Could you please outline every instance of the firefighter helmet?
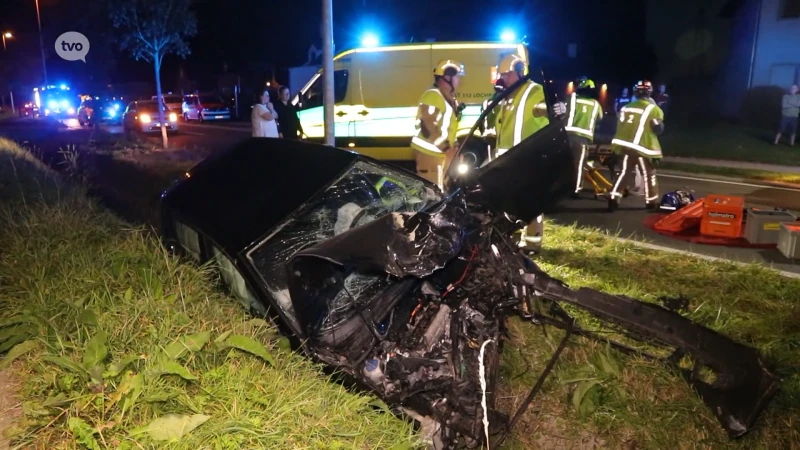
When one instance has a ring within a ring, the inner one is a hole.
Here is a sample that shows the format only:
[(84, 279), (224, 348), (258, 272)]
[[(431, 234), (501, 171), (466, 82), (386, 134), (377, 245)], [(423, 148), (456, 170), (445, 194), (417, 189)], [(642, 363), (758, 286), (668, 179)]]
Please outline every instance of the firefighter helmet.
[(457, 75), (464, 76), (465, 72), (464, 65), (458, 61), (449, 59), (439, 61), (435, 67), (433, 72), (434, 76)]
[(527, 75), (527, 66), (523, 58), (515, 54), (508, 54), (501, 59), (498, 65), (497, 69), (497, 73), (501, 74), (511, 72), (516, 72), (521, 75)]
[(651, 82), (647, 80), (641, 80), (636, 83), (634, 90), (635, 94), (640, 97), (645, 96), (650, 96), (653, 92), (653, 86)]
[(579, 89), (593, 89), (595, 88), (595, 84), (593, 80), (589, 79), (585, 76), (583, 76), (579, 78), (578, 79), (576, 83), (576, 88)]

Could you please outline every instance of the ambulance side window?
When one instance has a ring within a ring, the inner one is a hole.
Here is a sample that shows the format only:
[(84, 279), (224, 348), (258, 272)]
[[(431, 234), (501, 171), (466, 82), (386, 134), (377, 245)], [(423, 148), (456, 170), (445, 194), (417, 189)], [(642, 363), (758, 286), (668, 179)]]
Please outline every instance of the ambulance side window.
[[(323, 78), (321, 75), (305, 92), (301, 93), (299, 109), (302, 110), (323, 106)], [(342, 101), (346, 95), (348, 83), (348, 70), (338, 70), (334, 72), (334, 92), (335, 102), (338, 103)]]

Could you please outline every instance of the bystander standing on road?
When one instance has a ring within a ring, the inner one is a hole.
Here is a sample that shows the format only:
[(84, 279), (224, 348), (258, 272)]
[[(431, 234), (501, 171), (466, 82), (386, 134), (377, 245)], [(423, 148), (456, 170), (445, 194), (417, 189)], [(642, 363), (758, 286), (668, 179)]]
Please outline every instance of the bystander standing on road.
[(277, 122), (278, 116), (270, 100), (269, 90), (264, 89), (253, 108), (251, 116), (252, 128), (252, 137), (260, 137), (279, 138)]
[(779, 143), (782, 133), (788, 131), (790, 136), (789, 141), (790, 146), (794, 146), (798, 125), (798, 116), (800, 116), (800, 97), (798, 85), (793, 85), (790, 89), (788, 94), (785, 94), (782, 99), (782, 115), (779, 129), (774, 141), (775, 146)]
[(657, 106), (661, 108), (665, 116), (668, 115), (668, 112), (671, 105), (671, 99), (669, 95), (666, 91), (666, 87), (664, 84), (660, 84), (658, 89), (658, 93), (654, 96), (654, 100)]
[(280, 118), (278, 122), (278, 127), (281, 138), (290, 139), (300, 139), (304, 134), (301, 123), (299, 119), (296, 106), (290, 103), (290, 89), (286, 86), (280, 86), (278, 89), (279, 102), (274, 105), (275, 110)]
[(620, 109), (632, 101), (631, 100), (628, 88), (623, 88), (621, 92), (620, 96), (615, 99), (614, 107), (615, 113), (618, 117)]

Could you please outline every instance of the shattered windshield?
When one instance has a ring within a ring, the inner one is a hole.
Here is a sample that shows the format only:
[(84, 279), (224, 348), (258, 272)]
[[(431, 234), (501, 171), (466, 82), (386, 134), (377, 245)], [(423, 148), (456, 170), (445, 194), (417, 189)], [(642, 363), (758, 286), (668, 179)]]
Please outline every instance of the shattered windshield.
[[(264, 285), (296, 327), (297, 323), (289, 294), (285, 267), (290, 258), (297, 252), (302, 249), (393, 212), (415, 212), (441, 199), (439, 193), (425, 186), (423, 182), (399, 171), (368, 162), (360, 161), (344, 176), (332, 186), (309, 202), (292, 218), (277, 227), (278, 231), (269, 237), (247, 254), (259, 274)], [(336, 299), (335, 305), (331, 305), (331, 309), (340, 311), (349, 309), (351, 301), (360, 297), (363, 289), (375, 289), (376, 279), (354, 279), (349, 281), (345, 297)]]

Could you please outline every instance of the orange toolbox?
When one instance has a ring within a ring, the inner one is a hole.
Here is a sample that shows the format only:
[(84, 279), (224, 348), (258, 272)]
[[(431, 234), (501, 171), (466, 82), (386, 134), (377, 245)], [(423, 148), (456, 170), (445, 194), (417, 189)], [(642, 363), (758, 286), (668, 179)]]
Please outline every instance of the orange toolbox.
[(741, 236), (743, 227), (744, 205), (744, 198), (739, 196), (712, 195), (706, 196), (703, 206), (703, 213), (700, 225), (700, 232), (704, 235), (737, 238)]

